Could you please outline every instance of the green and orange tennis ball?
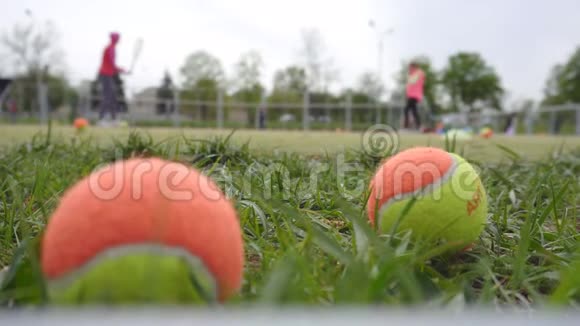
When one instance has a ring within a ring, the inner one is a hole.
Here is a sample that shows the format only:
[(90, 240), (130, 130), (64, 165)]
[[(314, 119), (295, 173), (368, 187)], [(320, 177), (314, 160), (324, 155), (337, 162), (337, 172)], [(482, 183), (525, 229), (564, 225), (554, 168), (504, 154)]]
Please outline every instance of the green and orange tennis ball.
[(67, 190), (49, 221), (42, 239), (41, 264), (51, 300), (57, 303), (176, 303), (223, 301), (235, 294), (241, 285), (244, 258), (241, 230), (234, 207), (211, 180), (197, 171), (184, 165), (155, 158), (140, 159), (136, 158), (115, 163), (94, 172)]
[[(385, 161), (378, 169), (371, 181), (371, 192), (367, 204), (368, 216), (371, 222), (382, 234), (397, 231), (411, 231), (412, 237), (430, 242), (445, 243), (452, 249), (460, 250), (470, 245), (478, 238), (485, 226), (487, 213), (487, 199), (484, 187), (475, 169), (466, 161), (458, 155), (437, 148), (417, 147), (401, 152)], [(414, 203), (409, 202), (415, 197)]]

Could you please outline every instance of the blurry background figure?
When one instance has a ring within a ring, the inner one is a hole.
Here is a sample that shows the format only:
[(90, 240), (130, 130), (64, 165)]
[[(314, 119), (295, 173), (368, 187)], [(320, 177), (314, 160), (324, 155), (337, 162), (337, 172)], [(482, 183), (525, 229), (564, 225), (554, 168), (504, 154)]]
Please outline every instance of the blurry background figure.
[(409, 71), (407, 80), (406, 93), (407, 101), (406, 106), (404, 112), (404, 127), (405, 129), (409, 128), (409, 115), (412, 114), (414, 122), (414, 129), (419, 129), (421, 125), (421, 120), (418, 111), (418, 105), (422, 100), (424, 91), (425, 75), (416, 62), (411, 62), (409, 66)]
[(11, 97), (7, 101), (7, 106), (8, 112), (10, 116), (11, 123), (16, 123), (18, 110), (17, 103), (15, 99)]
[(4, 99), (6, 98), (10, 87), (9, 87), (12, 81), (13, 80), (0, 78), (0, 109), (3, 108)]
[(103, 126), (107, 126), (107, 123), (105, 119), (106, 112), (109, 111), (114, 124), (117, 124), (117, 115), (119, 106), (117, 95), (115, 78), (118, 78), (120, 73), (124, 73), (124, 70), (116, 65), (115, 58), (115, 50), (120, 38), (120, 34), (115, 32), (110, 34), (110, 44), (105, 48), (99, 73), (99, 81), (101, 85), (102, 92), (102, 96), (100, 108), (98, 125)]
[(445, 130), (444, 122), (440, 121), (436, 123), (435, 132), (438, 134), (444, 134)]
[(562, 115), (558, 113), (556, 113), (552, 128), (552, 134), (559, 134), (561, 129), (562, 123), (563, 125), (564, 120)]
[(11, 122), (15, 124), (17, 109), (16, 102), (13, 96), (9, 95), (10, 91), (10, 85), (13, 81), (10, 79), (0, 79), (0, 111), (4, 111), (5, 108), (10, 117)]
[(266, 128), (265, 124), (266, 116), (266, 112), (264, 107), (261, 107), (259, 110), (259, 129), (264, 129)]
[(515, 134), (516, 124), (516, 114), (514, 113), (512, 113), (508, 115), (506, 120), (506, 124), (504, 128), (504, 133), (507, 135), (513, 135)]

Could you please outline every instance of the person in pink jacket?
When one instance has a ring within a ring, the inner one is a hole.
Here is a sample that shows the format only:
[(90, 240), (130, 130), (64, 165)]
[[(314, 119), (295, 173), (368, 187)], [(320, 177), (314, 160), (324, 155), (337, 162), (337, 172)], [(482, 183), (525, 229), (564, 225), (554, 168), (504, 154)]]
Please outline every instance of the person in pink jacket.
[(422, 100), (424, 91), (425, 75), (416, 62), (411, 62), (409, 66), (409, 70), (406, 88), (406, 92), (407, 102), (404, 112), (404, 128), (409, 128), (409, 114), (413, 114), (414, 124), (414, 128), (419, 129), (421, 125), (420, 117), (418, 111), (418, 105)]

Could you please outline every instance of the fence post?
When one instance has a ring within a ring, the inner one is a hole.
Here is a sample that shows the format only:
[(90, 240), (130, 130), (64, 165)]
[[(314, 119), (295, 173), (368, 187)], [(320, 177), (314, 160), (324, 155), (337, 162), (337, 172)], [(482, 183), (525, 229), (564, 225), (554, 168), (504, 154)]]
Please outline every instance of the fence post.
[(223, 95), (223, 91), (220, 87), (220, 89), (218, 89), (217, 98), (217, 128), (222, 130), (224, 121)]
[(260, 102), (260, 103), (254, 106), (247, 106), (247, 114), (249, 115), (252, 113), (249, 111), (253, 111), (254, 115), (254, 125), (254, 129), (259, 129), (259, 112), (260, 106), (262, 102)]
[(125, 91), (126, 96), (121, 98), (121, 101), (124, 100), (126, 105), (126, 115), (119, 111), (117, 119), (121, 120), (126, 119), (126, 121), (129, 125), (133, 126), (135, 125), (134, 121), (136, 120), (134, 114), (139, 103), (138, 102), (135, 97), (136, 91), (126, 86)]
[(576, 117), (576, 122), (575, 131), (577, 136), (580, 136), (580, 105), (575, 105)]
[(393, 106), (390, 101), (389, 103), (388, 101), (387, 108), (387, 119), (386, 124), (390, 126), (394, 126), (393, 119)]
[(376, 124), (380, 124), (382, 119), (381, 114), (381, 112), (380, 99), (377, 99), (376, 108)]
[(82, 117), (88, 118), (87, 115), (90, 110), (91, 96), (90, 91), (86, 94), (80, 91), (79, 92), (79, 116)]
[[(35, 84), (36, 90), (36, 103), (38, 111), (38, 115), (41, 126), (43, 123), (43, 114), (42, 110), (43, 102), (42, 95), (43, 91), (40, 79), (38, 76)], [(33, 106), (31, 109), (31, 114), (33, 111)]]
[(526, 134), (528, 135), (532, 135), (533, 133), (533, 125), (534, 121), (533, 120), (533, 116), (531, 110), (529, 110), (525, 112), (525, 116), (526, 130)]
[[(161, 103), (162, 104), (165, 111), (164, 114), (165, 118), (168, 122), (171, 120), (174, 111), (173, 100), (166, 99), (159, 103)], [(155, 113), (157, 113), (157, 108), (155, 108)]]
[(548, 130), (550, 134), (555, 134), (556, 132), (556, 113), (553, 109), (551, 111), (550, 109), (550, 114), (549, 125), (550, 123)]
[(259, 120), (260, 108), (262, 104), (263, 102), (264, 104), (264, 97), (262, 96), (259, 104), (253, 107), (246, 109), (248, 110), (248, 114), (250, 113), (249, 111), (252, 110), (254, 111), (254, 129), (259, 129)]
[[(69, 113), (69, 117), (71, 117), (78, 114), (78, 112), (75, 112), (75, 108), (73, 108), (73, 103), (70, 101), (68, 91), (68, 87), (64, 85), (63, 90), (63, 103), (62, 107), (64, 112), (63, 113), (67, 111), (68, 108)], [(68, 117), (65, 117), (65, 120), (68, 120)]]
[(498, 133), (503, 133), (504, 131), (503, 129), (502, 131), (501, 124), (502, 124), (501, 120), (504, 116), (503, 115), (494, 113), (491, 117), (493, 121), (493, 129)]
[(352, 129), (352, 94), (349, 92), (347, 95), (345, 109), (345, 127), (346, 131), (351, 131)]
[(18, 113), (22, 113), (25, 112), (24, 106), (24, 102), (23, 97), (24, 99), (25, 86), (22, 84), (24, 83), (18, 83), (17, 102), (17, 107)]
[(179, 99), (180, 99), (179, 93), (179, 89), (175, 88), (174, 93), (174, 103), (173, 118), (173, 123), (174, 127), (179, 127), (180, 125), (180, 113), (179, 115), (180, 107), (180, 103)]
[[(260, 129), (260, 112), (261, 110), (266, 108), (267, 97), (265, 92), (262, 92), (260, 97), (260, 101), (258, 105), (254, 108), (253, 107), (254, 113), (254, 128), (256, 129)], [(263, 124), (266, 124), (265, 120)]]
[(309, 128), (309, 121), (310, 117), (309, 112), (309, 104), (310, 106), (309, 99), (309, 92), (307, 89), (304, 93), (303, 104), (303, 130), (308, 130)]
[(1, 110), (4, 106), (5, 97), (6, 98), (8, 98), (8, 93), (12, 91), (10, 91), (11, 86), (10, 83), (9, 83), (4, 90), (0, 89), (0, 112), (3, 110)]
[(44, 125), (48, 123), (48, 88), (46, 84), (42, 82), (38, 82), (38, 95), (40, 119), (40, 125)]

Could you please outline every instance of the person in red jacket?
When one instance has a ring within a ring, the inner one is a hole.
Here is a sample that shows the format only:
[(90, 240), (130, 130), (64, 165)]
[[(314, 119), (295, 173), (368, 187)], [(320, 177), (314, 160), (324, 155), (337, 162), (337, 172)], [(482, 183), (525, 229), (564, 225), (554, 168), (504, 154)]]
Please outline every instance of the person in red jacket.
[(103, 125), (106, 111), (110, 111), (112, 120), (116, 122), (116, 117), (119, 107), (115, 79), (116, 75), (124, 72), (124, 70), (116, 65), (115, 56), (115, 49), (120, 39), (120, 34), (115, 32), (110, 34), (110, 44), (104, 49), (101, 66), (99, 72), (99, 81), (101, 85), (102, 93), (99, 116), (99, 119)]

